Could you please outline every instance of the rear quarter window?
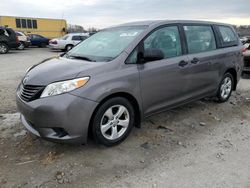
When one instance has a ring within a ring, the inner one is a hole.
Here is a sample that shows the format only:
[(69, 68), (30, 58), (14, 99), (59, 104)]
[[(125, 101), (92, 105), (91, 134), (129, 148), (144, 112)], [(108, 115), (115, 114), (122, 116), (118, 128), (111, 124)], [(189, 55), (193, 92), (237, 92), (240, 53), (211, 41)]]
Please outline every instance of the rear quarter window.
[(220, 38), (222, 47), (229, 47), (238, 45), (238, 38), (236, 34), (231, 27), (227, 26), (218, 26), (218, 30), (220, 35)]

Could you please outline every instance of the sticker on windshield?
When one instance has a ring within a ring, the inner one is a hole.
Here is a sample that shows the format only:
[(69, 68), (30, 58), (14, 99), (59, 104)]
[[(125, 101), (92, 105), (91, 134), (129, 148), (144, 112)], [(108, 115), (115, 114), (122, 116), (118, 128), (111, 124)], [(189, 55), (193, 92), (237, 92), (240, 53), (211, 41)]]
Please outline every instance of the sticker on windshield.
[(186, 26), (184, 26), (184, 30), (187, 31), (188, 31), (188, 27)]
[(139, 33), (137, 32), (132, 32), (128, 33), (124, 33), (120, 34), (120, 37), (133, 37), (137, 35)]

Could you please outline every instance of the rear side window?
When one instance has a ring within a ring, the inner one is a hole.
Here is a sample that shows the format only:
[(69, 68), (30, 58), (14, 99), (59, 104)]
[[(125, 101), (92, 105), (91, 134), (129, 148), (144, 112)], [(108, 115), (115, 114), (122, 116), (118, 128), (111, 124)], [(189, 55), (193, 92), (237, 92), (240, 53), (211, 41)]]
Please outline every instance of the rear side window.
[(80, 38), (82, 41), (88, 38), (85, 36), (80, 36)]
[(189, 54), (198, 53), (214, 50), (216, 49), (216, 43), (214, 34), (213, 30), (211, 26), (184, 26), (184, 29), (187, 41), (188, 48)]
[(219, 31), (221, 36), (222, 47), (227, 47), (234, 46), (238, 44), (238, 39), (235, 33), (232, 29), (233, 28), (231, 28), (227, 26), (218, 26)]

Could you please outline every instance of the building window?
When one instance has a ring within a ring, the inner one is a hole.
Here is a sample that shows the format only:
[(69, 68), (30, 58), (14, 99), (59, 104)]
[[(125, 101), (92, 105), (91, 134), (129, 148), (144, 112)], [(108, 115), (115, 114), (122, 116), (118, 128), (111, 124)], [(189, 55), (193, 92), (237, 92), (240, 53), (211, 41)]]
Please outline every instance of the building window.
[(32, 20), (34, 30), (35, 29), (37, 29), (37, 20)]
[(17, 28), (21, 28), (21, 20), (20, 19), (16, 19), (16, 26)]
[(16, 18), (16, 28), (24, 28), (33, 29), (37, 29), (37, 20), (25, 19)]
[(22, 19), (21, 21), (22, 25), (22, 28), (27, 28), (27, 24), (26, 19)]
[(27, 27), (30, 29), (32, 29), (32, 23), (30, 19), (28, 19), (27, 22)]

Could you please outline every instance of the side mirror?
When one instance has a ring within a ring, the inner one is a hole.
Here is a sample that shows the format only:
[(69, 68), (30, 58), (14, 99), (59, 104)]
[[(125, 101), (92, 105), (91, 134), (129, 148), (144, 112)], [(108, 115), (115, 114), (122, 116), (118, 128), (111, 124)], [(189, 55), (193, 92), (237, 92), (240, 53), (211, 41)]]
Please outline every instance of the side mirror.
[(145, 62), (154, 61), (160, 60), (164, 59), (164, 53), (159, 49), (148, 49), (144, 51), (144, 53), (143, 58)]

